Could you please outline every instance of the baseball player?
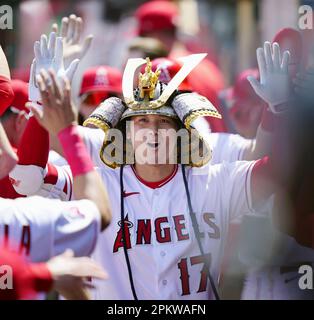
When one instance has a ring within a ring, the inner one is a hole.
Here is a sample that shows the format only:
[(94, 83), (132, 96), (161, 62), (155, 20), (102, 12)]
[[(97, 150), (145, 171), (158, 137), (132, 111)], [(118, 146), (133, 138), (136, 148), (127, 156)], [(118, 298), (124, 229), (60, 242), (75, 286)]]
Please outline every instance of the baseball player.
[[(0, 45), (0, 117), (5, 110), (9, 107), (14, 97), (14, 93), (11, 85), (10, 76), (10, 70), (8, 65), (7, 60)], [(0, 147), (2, 152), (1, 156), (2, 160), (0, 163), (0, 172), (9, 172), (15, 165), (17, 161), (17, 158), (14, 152), (10, 146), (10, 143), (5, 135), (3, 127), (0, 127), (1, 135), (6, 138), (2, 139)], [(1, 180), (6, 177), (2, 174), (0, 177)], [(13, 189), (9, 182), (8, 181), (8, 186)]]
[(3, 111), (0, 115), (2, 124), (6, 132), (6, 134), (13, 148), (17, 149), (24, 131), (27, 124), (29, 110), (25, 106), (28, 101), (28, 85), (26, 82), (19, 80), (11, 80), (11, 88), (14, 93), (14, 98), (8, 107), (3, 109)]
[[(35, 119), (33, 117), (29, 122), (29, 109), (25, 106), (28, 100), (28, 84), (19, 80), (11, 80), (11, 87), (14, 93), (14, 98), (10, 105), (6, 108), (3, 108), (0, 118), (7, 137), (13, 149), (17, 153), (19, 165), (26, 165), (29, 163), (44, 168), (47, 162), (48, 156), (48, 150), (45, 152), (37, 152), (29, 145), (36, 144), (41, 151), (43, 149), (42, 145), (46, 146), (49, 142), (48, 132), (42, 130)], [(21, 196), (13, 187), (8, 175), (0, 180), (0, 197), (13, 199)], [(23, 146), (29, 146), (24, 150)], [(26, 151), (30, 149), (30, 153)]]
[[(125, 150), (116, 150), (116, 155), (126, 154), (120, 163), (110, 152), (111, 141), (105, 140), (101, 153), (102, 160), (110, 169), (103, 166), (99, 169), (104, 183), (107, 187), (113, 213), (112, 224), (99, 238), (93, 257), (107, 269), (111, 277), (106, 285), (97, 283), (93, 298), (130, 299), (199, 299), (218, 298), (217, 284), (223, 251), (230, 221), (252, 211), (258, 205), (274, 192), (274, 186), (270, 178), (269, 158), (253, 162), (224, 163), (216, 166), (206, 166), (210, 158), (210, 150), (206, 140), (206, 132), (200, 130), (195, 133), (201, 140), (203, 147), (202, 158), (192, 159), (193, 150), (187, 149), (185, 153), (189, 160), (186, 164), (177, 164), (169, 163), (172, 152), (167, 155), (165, 164), (151, 163), (158, 152), (166, 146), (172, 150), (167, 139), (157, 130), (197, 127), (199, 114), (218, 117), (218, 113), (208, 100), (196, 94), (175, 92), (179, 84), (203, 55), (196, 55), (186, 59), (175, 84), (150, 83), (146, 82), (158, 77), (151, 69), (149, 61), (145, 73), (141, 75), (139, 86), (133, 93), (133, 79), (135, 69), (146, 62), (142, 59), (130, 59), (126, 67), (123, 79), (124, 102), (117, 98), (109, 98), (91, 115), (88, 122), (104, 129), (108, 138), (110, 132), (108, 128), (119, 128), (126, 138)], [(253, 80), (255, 87), (276, 113), (276, 105), (286, 103), (287, 96), (280, 92), (273, 92), (270, 87), (274, 74), (281, 75), (284, 85), (286, 83), (289, 55), (286, 51), (281, 59), (279, 46), (267, 44), (260, 54), (263, 70), (266, 81), (261, 84)], [(57, 100), (53, 91), (49, 89), (49, 76), (43, 71), (40, 76), (41, 82), (47, 85), (40, 88), (41, 94), (46, 95), (48, 100), (42, 104), (54, 105)], [(44, 108), (44, 111), (63, 113), (63, 118), (67, 119), (66, 110), (70, 107), (63, 105), (64, 108)], [(39, 113), (33, 110), (37, 120), (45, 127), (49, 127), (49, 121), (43, 121)], [(274, 51), (274, 60), (270, 60), (277, 68), (268, 69), (264, 60), (271, 58)], [(140, 143), (134, 137), (142, 132), (147, 133), (145, 142)], [(135, 159), (128, 158), (127, 151), (130, 146), (135, 152)], [(125, 128), (127, 120), (131, 120), (130, 132)], [(146, 153), (136, 152), (144, 146)]]
[[(91, 160), (87, 154), (83, 143), (76, 131), (76, 126), (64, 126), (64, 119), (59, 119), (49, 129), (54, 133), (59, 132), (58, 136), (64, 148), (66, 158), (72, 169), (73, 178), (73, 191), (77, 200), (72, 202), (62, 202), (58, 200), (51, 200), (39, 197), (23, 198), (12, 200), (0, 198), (0, 217), (1, 225), (0, 230), (3, 243), (29, 256), (32, 261), (46, 261), (51, 257), (62, 252), (69, 247), (79, 256), (90, 254), (94, 248), (99, 231), (104, 229), (110, 222), (110, 210), (108, 205), (107, 196), (99, 177), (95, 172)], [(63, 99), (69, 102), (69, 82), (65, 80), (66, 86), (64, 90)], [(68, 109), (68, 120), (76, 115)], [(95, 187), (97, 192), (93, 191)]]
[[(304, 264), (313, 264), (314, 258), (313, 250), (305, 247), (312, 247), (310, 243), (311, 222), (310, 215), (303, 219), (306, 200), (306, 191), (299, 186), (294, 186), (292, 199), (296, 199), (299, 191), (294, 190), (302, 190), (301, 210), (288, 208), (287, 204), (290, 200), (284, 200), (276, 201), (276, 210), (271, 218), (266, 216), (247, 219), (250, 223), (248, 227), (241, 230), (247, 234), (254, 228), (266, 236), (258, 242), (259, 246), (250, 245), (252, 239), (248, 237), (245, 245), (240, 254), (242, 262), (249, 266), (241, 299), (313, 299), (312, 293), (307, 290), (300, 290), (298, 282), (301, 276), (298, 272), (300, 266)], [(300, 184), (302, 173), (306, 166), (306, 161), (302, 149), (309, 133), (306, 131), (307, 123), (301, 114), (306, 114), (303, 99), (298, 98), (297, 103), (299, 107), (291, 112), (289, 122), (280, 128), (280, 135), (285, 138), (285, 142), (277, 145), (277, 153), (281, 155), (277, 162), (276, 171), (283, 176), (290, 177), (284, 179), (283, 190), (288, 190), (294, 178)], [(287, 28), (278, 31), (272, 42), (278, 42), (281, 48), (289, 50), (291, 56), (288, 67), (289, 76), (291, 80), (298, 76), (296, 82), (297, 86), (296, 90), (307, 85), (301, 84), (298, 79), (307, 80), (307, 75), (300, 74), (302, 59), (302, 39), (299, 31)], [(300, 168), (296, 169), (296, 162), (300, 159)], [(268, 247), (267, 255), (262, 248)], [(285, 166), (280, 162), (285, 158)], [(302, 91), (301, 96), (305, 97), (306, 93)], [(307, 171), (307, 177), (312, 176)], [(312, 190), (308, 185), (307, 190)], [(260, 252), (259, 256), (255, 252)], [(300, 128), (297, 127), (300, 122)]]
[(84, 72), (81, 86), (79, 95), (81, 103), (80, 106), (80, 113), (84, 121), (101, 102), (108, 98), (112, 96), (121, 96), (121, 87), (122, 73), (117, 69), (104, 65), (102, 66), (93, 67), (88, 69)]
[[(104, 229), (110, 221), (110, 211), (106, 201), (106, 193), (97, 175), (94, 171), (83, 144), (76, 132), (74, 126), (60, 131), (60, 139), (66, 145), (77, 144), (71, 148), (70, 155), (67, 159), (76, 173), (74, 180), (74, 191), (78, 200), (70, 202), (64, 202), (35, 197), (12, 200), (0, 198), (0, 224), (1, 254), (0, 265), (9, 265), (14, 275), (14, 290), (1, 290), (0, 299), (29, 299), (36, 298), (38, 292), (47, 292), (54, 288), (67, 299), (85, 299), (90, 298), (86, 289), (91, 286), (83, 281), (88, 277), (103, 279), (107, 277), (106, 273), (96, 264), (88, 258), (73, 258), (74, 252), (78, 256), (89, 255), (93, 250), (99, 231)], [(7, 157), (8, 152), (15, 155), (0, 123), (0, 177), (7, 175), (16, 159)], [(92, 190), (94, 184), (98, 185), (97, 192), (100, 198), (88, 194), (87, 189)], [(25, 261), (22, 256), (36, 262), (41, 262), (49, 260), (46, 264), (42, 263), (32, 264)], [(57, 257), (50, 258), (63, 252), (68, 248), (73, 249)]]

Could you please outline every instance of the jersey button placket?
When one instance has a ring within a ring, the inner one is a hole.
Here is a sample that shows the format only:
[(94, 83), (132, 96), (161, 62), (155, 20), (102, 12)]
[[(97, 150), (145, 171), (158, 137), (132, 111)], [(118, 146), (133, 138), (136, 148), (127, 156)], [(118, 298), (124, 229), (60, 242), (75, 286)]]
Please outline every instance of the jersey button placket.
[(152, 194), (152, 201), (151, 205), (152, 211), (154, 218), (158, 215), (158, 213), (157, 215), (159, 204), (158, 206), (158, 202), (159, 190), (158, 189), (154, 189), (153, 193)]
[[(159, 189), (154, 189), (152, 196), (152, 211), (154, 218), (155, 219), (159, 217), (159, 211), (160, 205), (159, 201), (160, 191)], [(160, 249), (161, 245), (156, 243), (155, 249), (156, 254), (160, 257), (156, 259), (158, 261), (157, 266), (160, 275), (162, 273), (163, 267), (163, 266), (166, 261), (164, 260), (166, 256), (166, 252), (165, 251)], [(160, 299), (162, 299), (163, 295), (163, 290), (165, 290), (168, 282), (166, 279), (160, 279), (159, 286), (160, 295)]]

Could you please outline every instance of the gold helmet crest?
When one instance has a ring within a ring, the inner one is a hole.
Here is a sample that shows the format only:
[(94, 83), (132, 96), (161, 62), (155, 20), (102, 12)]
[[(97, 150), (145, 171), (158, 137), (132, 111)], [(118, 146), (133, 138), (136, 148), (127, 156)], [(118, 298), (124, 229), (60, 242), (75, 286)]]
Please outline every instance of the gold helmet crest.
[(146, 61), (145, 74), (140, 73), (139, 76), (139, 80), (140, 98), (145, 100), (149, 100), (154, 98), (155, 89), (157, 84), (160, 73), (160, 69), (155, 72), (152, 71), (152, 64), (149, 58), (147, 56)]

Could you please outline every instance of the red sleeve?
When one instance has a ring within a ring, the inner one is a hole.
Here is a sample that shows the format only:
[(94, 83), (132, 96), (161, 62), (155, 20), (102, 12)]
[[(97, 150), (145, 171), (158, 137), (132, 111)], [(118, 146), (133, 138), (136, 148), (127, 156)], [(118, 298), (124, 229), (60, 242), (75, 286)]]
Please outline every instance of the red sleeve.
[(23, 195), (19, 195), (21, 194), (17, 193), (13, 186), (15, 183), (19, 183), (15, 181), (8, 176), (6, 176), (6, 177), (0, 180), (0, 197), (10, 199), (15, 199), (21, 197), (26, 197)]
[[(35, 299), (38, 292), (48, 292), (52, 287), (53, 281), (52, 276), (45, 264), (29, 264), (24, 258), (17, 254), (2, 248), (0, 250), (0, 266), (5, 269), (4, 272), (7, 279), (6, 283), (9, 288), (0, 290), (0, 300), (8, 300)], [(13, 287), (10, 287), (11, 283)]]
[(12, 102), (14, 97), (14, 93), (12, 88), (10, 79), (0, 75), (0, 116), (3, 114), (10, 105)]
[(43, 128), (34, 117), (31, 117), (24, 132), (19, 145), (17, 153), (19, 160), (18, 164), (23, 165), (35, 165), (40, 167), (45, 168), (48, 160), (49, 150), (49, 134), (46, 129)]

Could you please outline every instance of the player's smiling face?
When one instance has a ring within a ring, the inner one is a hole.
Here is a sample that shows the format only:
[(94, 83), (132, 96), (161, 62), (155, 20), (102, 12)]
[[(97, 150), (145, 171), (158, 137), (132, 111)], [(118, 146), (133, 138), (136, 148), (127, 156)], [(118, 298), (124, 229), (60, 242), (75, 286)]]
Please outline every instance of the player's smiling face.
[(172, 159), (173, 152), (176, 147), (176, 131), (178, 130), (178, 126), (175, 120), (169, 117), (160, 115), (140, 115), (131, 117), (132, 123), (131, 129), (130, 131), (132, 144), (135, 151), (135, 162), (142, 164), (163, 164), (172, 162), (168, 159)]

